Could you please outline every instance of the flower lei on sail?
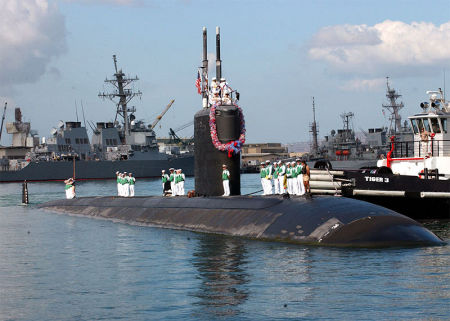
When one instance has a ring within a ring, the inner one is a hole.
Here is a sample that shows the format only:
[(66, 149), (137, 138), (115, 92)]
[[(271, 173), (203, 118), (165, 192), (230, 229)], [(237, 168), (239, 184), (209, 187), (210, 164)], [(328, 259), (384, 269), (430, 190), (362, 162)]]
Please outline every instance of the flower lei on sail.
[(215, 116), (216, 107), (220, 104), (216, 103), (210, 108), (209, 119), (209, 123), (212, 142), (215, 148), (221, 151), (228, 151), (228, 157), (231, 158), (233, 154), (237, 154), (241, 152), (242, 146), (245, 142), (245, 133), (246, 133), (244, 116), (241, 108), (236, 104), (232, 104), (238, 109), (240, 120), (240, 135), (238, 140), (231, 141), (226, 143), (221, 143), (218, 138), (217, 132), (216, 121), (216, 114)]

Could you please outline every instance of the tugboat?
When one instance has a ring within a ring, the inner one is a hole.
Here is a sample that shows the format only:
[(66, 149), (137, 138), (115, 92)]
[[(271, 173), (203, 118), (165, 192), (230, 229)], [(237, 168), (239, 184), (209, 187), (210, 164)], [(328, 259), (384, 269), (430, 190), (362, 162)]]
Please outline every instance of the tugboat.
[(35, 131), (31, 130), (29, 122), (22, 122), (20, 109), (16, 109), (16, 122), (6, 124), (7, 132), (13, 135), (13, 145), (8, 147), (0, 147), (0, 182), (40, 181), (64, 180), (75, 175), (77, 180), (115, 178), (115, 171), (130, 172), (137, 178), (159, 177), (162, 169), (175, 168), (181, 168), (186, 175), (192, 176), (194, 172), (194, 157), (192, 152), (179, 155), (169, 155), (159, 151), (154, 128), (173, 103), (173, 99), (151, 125), (147, 125), (142, 121), (136, 119), (134, 107), (130, 108), (126, 105), (134, 98), (143, 94), (139, 91), (135, 92), (128, 86), (139, 79), (126, 77), (122, 70), (117, 69), (117, 60), (115, 54), (113, 58), (115, 70), (114, 79), (106, 79), (105, 82), (113, 86), (115, 90), (111, 93), (100, 93), (98, 97), (111, 99), (116, 104), (116, 116), (114, 121), (100, 122), (93, 124), (88, 123), (93, 132), (92, 140), (89, 142), (86, 126), (77, 121), (60, 121), (57, 127), (51, 130), (51, 137), (40, 140)]
[(345, 175), (349, 180), (346, 184), (342, 184), (342, 194), (345, 196), (364, 200), (390, 208), (414, 218), (426, 219), (431, 218), (441, 218), (446, 219), (450, 218), (450, 133), (448, 127), (450, 120), (450, 103), (446, 101), (443, 91), (439, 89), (438, 91), (427, 91), (429, 102), (420, 103), (421, 112), (409, 117), (414, 135), (413, 141), (397, 141), (395, 136), (392, 136), (390, 150), (383, 159), (378, 160), (376, 168), (357, 171), (346, 171)]

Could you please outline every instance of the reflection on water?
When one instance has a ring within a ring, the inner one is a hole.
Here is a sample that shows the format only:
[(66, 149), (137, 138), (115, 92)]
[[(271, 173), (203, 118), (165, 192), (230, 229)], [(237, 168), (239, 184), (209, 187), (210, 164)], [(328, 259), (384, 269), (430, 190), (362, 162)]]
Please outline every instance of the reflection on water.
[(198, 290), (193, 295), (200, 299), (197, 304), (200, 310), (197, 314), (203, 315), (205, 314), (217, 316), (234, 316), (240, 313), (239, 307), (248, 297), (248, 288), (244, 286), (250, 281), (245, 269), (247, 253), (243, 240), (212, 235), (204, 235), (199, 238), (198, 246), (193, 254), (192, 264), (198, 271), (198, 277), (202, 280)]
[[(0, 184), (0, 320), (168, 320), (297, 320), (301, 319), (376, 320), (449, 320), (448, 304), (450, 297), (450, 246), (383, 249), (351, 249), (299, 246), (289, 244), (264, 242), (228, 237), (129, 225), (80, 217), (54, 214), (36, 209), (35, 204), (65, 196), (61, 183), (33, 183), (29, 185), (31, 206), (20, 206), (21, 184)], [(109, 195), (115, 192), (115, 181), (80, 182), (78, 196)], [(139, 180), (136, 190), (137, 195), (160, 195), (160, 180)], [(448, 242), (450, 237), (450, 222), (428, 221), (423, 224)], [(243, 175), (243, 193), (255, 190), (259, 177)]]

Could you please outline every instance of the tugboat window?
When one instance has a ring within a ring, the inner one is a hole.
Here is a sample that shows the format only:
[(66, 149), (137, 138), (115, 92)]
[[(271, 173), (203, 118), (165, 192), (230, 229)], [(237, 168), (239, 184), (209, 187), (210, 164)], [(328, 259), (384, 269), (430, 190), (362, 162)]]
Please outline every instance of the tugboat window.
[(417, 119), (417, 123), (419, 130), (419, 132), (421, 132), (423, 128), (424, 128), (422, 119)]
[(430, 123), (429, 125), (429, 120), (427, 119), (423, 119), (423, 123), (426, 131), (429, 132), (431, 132)]
[(443, 118), (441, 119), (442, 125), (442, 129), (444, 133), (447, 133), (447, 118)]
[(430, 118), (431, 124), (432, 129), (434, 133), (441, 133), (441, 132), (438, 120), (437, 118)]
[(417, 123), (417, 119), (411, 119), (412, 127), (415, 134), (418, 134), (419, 132), (418, 124)]

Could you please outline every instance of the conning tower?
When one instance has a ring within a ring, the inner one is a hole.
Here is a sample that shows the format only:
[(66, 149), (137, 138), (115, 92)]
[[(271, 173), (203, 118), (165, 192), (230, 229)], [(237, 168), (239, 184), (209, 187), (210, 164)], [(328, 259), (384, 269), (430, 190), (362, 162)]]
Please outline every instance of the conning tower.
[[(208, 84), (206, 40), (207, 34), (206, 28), (203, 28), (203, 64), (201, 93), (203, 98), (203, 108), (195, 114), (194, 119), (195, 163), (195, 190), (197, 195), (208, 196), (218, 196), (223, 195), (222, 174), (222, 165), (226, 165), (230, 173), (230, 195), (240, 195), (240, 144), (238, 141), (242, 133), (243, 120), (243, 116), (239, 109), (235, 103), (225, 105), (221, 102), (215, 102), (208, 98), (208, 94), (211, 90)], [(217, 26), (216, 31), (216, 77), (218, 82), (222, 76), (220, 56), (220, 30)], [(219, 143), (222, 145), (233, 145), (224, 150), (220, 150), (215, 146)], [(213, 144), (213, 139), (217, 136), (216, 144)], [(214, 132), (213, 123), (216, 125), (216, 132)], [(221, 89), (221, 95), (224, 95), (224, 89)]]

